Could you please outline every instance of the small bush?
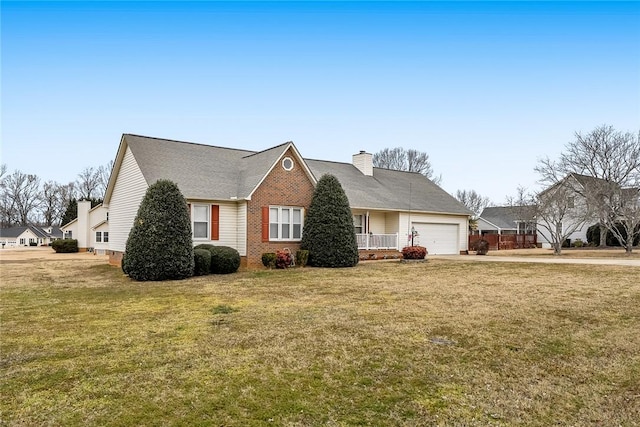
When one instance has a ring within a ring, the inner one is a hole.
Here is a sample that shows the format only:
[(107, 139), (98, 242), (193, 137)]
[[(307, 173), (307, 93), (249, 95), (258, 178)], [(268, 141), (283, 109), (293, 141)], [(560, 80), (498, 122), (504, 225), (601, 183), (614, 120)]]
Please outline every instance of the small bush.
[(262, 262), (265, 267), (270, 268), (270, 269), (275, 268), (276, 264), (276, 253), (270, 252), (268, 253), (263, 253), (262, 256)]
[(427, 248), (420, 246), (408, 246), (402, 249), (403, 259), (425, 259), (427, 252)]
[(194, 275), (198, 276), (205, 275), (209, 274), (211, 270), (211, 252), (206, 249), (194, 249)]
[(577, 248), (581, 248), (584, 245), (582, 240), (581, 239), (577, 239), (573, 242), (572, 246)]
[(52, 242), (52, 247), (56, 253), (73, 253), (78, 252), (78, 241), (75, 239), (59, 239)]
[(479, 239), (481, 240), (477, 240), (472, 243), (471, 250), (472, 250), (476, 251), (477, 255), (485, 255), (488, 253), (489, 249), (489, 245), (490, 245), (488, 241), (484, 239)]
[(284, 269), (289, 267), (290, 265), (291, 267), (292, 260), (290, 252), (286, 251), (277, 251), (276, 256), (276, 268), (280, 269)]
[(306, 266), (309, 258), (309, 251), (307, 250), (298, 250), (296, 253), (296, 262), (298, 266), (304, 267)]
[(236, 272), (239, 268), (241, 259), (238, 251), (230, 247), (224, 246), (215, 246), (209, 250), (211, 254), (211, 273), (216, 274), (228, 274)]
[(29, 246), (32, 247), (38, 246), (37, 245), (37, 243), (35, 242), (29, 242)]

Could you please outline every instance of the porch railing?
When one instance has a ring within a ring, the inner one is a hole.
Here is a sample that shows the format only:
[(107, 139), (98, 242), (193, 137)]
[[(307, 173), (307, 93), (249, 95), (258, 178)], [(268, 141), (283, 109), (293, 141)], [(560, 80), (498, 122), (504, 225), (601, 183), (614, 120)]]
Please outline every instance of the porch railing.
[(372, 249), (398, 249), (398, 234), (374, 234), (368, 233), (366, 234), (356, 234), (357, 241), (358, 245), (358, 249), (363, 249), (367, 250)]

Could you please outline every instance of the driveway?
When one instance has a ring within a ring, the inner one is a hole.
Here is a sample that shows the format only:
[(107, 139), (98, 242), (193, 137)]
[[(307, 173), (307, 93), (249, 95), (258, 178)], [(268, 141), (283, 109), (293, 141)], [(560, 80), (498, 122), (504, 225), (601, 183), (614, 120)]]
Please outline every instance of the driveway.
[(457, 260), (469, 262), (509, 262), (532, 263), (561, 264), (578, 264), (601, 265), (612, 265), (623, 266), (640, 267), (640, 259), (604, 258), (565, 258), (553, 257), (517, 256), (493, 256), (463, 255), (427, 255), (428, 259), (436, 259)]

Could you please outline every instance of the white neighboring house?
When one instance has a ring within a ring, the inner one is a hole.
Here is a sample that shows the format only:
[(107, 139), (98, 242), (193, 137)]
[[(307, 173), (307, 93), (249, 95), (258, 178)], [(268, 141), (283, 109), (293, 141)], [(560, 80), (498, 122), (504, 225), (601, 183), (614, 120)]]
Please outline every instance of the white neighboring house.
[[(562, 234), (569, 233), (566, 238), (570, 242), (574, 242), (579, 239), (587, 244), (587, 231), (589, 227), (598, 223), (597, 217), (591, 212), (589, 212), (589, 205), (584, 195), (588, 192), (590, 188), (598, 188), (604, 180), (576, 173), (572, 173), (557, 184), (547, 189), (540, 193), (544, 198), (545, 193), (552, 191), (556, 188), (560, 187), (563, 200), (556, 201), (554, 210), (565, 210), (562, 221)], [(542, 245), (543, 248), (552, 248), (552, 244), (547, 237), (549, 233), (544, 231), (546, 228), (542, 219), (538, 218), (538, 240)], [(547, 227), (552, 224), (546, 224)]]
[(47, 246), (54, 240), (62, 238), (62, 233), (59, 227), (51, 226), (47, 226), (43, 227), (32, 225), (21, 226), (3, 229), (0, 230), (0, 244), (2, 248), (7, 247), (34, 246)]
[(78, 247), (80, 251), (91, 251), (101, 255), (105, 255), (109, 245), (109, 237), (108, 210), (101, 204), (91, 208), (91, 201), (78, 201), (78, 214), (77, 218), (62, 226), (61, 229), (65, 238), (78, 239)]

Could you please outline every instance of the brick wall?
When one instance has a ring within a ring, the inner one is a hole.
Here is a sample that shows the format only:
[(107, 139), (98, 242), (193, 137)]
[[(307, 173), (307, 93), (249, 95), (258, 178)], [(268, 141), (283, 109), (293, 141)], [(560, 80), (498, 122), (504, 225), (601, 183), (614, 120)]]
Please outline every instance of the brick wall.
[(262, 242), (262, 207), (271, 205), (301, 207), (305, 208), (305, 214), (309, 208), (314, 190), (314, 186), (295, 155), (290, 148), (285, 155), (294, 160), (294, 168), (290, 171), (284, 170), (280, 160), (254, 193), (247, 207), (247, 268), (262, 266), (261, 256), (264, 252), (275, 252), (287, 247), (294, 252), (299, 249), (299, 243), (282, 241), (274, 242)]

